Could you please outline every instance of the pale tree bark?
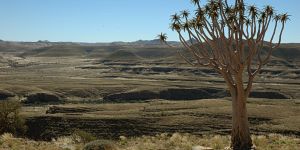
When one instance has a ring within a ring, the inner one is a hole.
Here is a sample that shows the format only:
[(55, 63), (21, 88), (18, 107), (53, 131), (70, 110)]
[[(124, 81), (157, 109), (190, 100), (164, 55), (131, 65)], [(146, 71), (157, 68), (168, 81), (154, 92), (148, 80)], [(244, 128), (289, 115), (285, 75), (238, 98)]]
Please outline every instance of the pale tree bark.
[(232, 96), (232, 124), (231, 147), (234, 149), (243, 149), (248, 150), (246, 149), (251, 149), (252, 145), (252, 141), (250, 136), (250, 132), (248, 118), (246, 104), (247, 98), (245, 95), (237, 94), (236, 96)]
[(252, 142), (250, 134), (249, 124), (248, 119), (247, 108), (246, 106), (248, 94), (244, 88), (243, 79), (243, 72), (240, 72), (235, 75), (234, 80), (234, 85), (233, 83), (229, 81), (228, 74), (225, 73), (227, 72), (221, 72), (225, 80), (232, 98), (232, 124), (231, 143), (231, 147), (235, 150), (246, 150), (251, 149), (252, 145), (253, 145)]
[(250, 136), (250, 132), (248, 118), (246, 103), (247, 103), (247, 97), (248, 97), (245, 92), (243, 86), (242, 78), (242, 74), (241, 74), (237, 77), (239, 81), (239, 83), (238, 81), (235, 89), (234, 89), (230, 92), (232, 97), (232, 126), (231, 147), (234, 149), (244, 149), (246, 150), (251, 148), (252, 146), (252, 141)]

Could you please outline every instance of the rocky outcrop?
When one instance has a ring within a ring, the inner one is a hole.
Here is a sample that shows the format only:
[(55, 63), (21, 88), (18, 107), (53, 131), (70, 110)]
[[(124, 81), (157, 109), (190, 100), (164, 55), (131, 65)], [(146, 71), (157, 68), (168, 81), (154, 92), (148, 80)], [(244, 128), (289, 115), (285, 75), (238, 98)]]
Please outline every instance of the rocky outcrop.
[(4, 100), (10, 97), (14, 97), (15, 95), (15, 94), (9, 91), (5, 90), (0, 90), (0, 100)]
[(24, 101), (25, 104), (41, 104), (45, 103), (50, 104), (57, 103), (61, 103), (63, 102), (60, 96), (57, 95), (52, 93), (32, 93), (34, 94), (29, 94), (25, 100)]

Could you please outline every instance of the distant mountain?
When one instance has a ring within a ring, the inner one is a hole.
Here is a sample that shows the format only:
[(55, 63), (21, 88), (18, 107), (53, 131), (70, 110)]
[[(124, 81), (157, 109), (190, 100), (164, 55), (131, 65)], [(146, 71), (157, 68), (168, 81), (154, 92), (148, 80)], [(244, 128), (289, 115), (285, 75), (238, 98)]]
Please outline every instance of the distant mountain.
[(3, 52), (17, 52), (27, 50), (39, 49), (41, 48), (53, 46), (58, 45), (78, 45), (78, 44), (70, 42), (53, 42), (45, 41), (29, 42), (25, 42), (7, 41), (0, 41), (0, 51)]
[(145, 45), (159, 45), (162, 43), (158, 40), (137, 40), (139, 41), (131, 42), (132, 44)]
[[(140, 40), (132, 42), (127, 42), (119, 41), (108, 43), (110, 42), (104, 43), (100, 43), (102, 42), (96, 43), (77, 42), (51, 42), (47, 40), (41, 40), (34, 42), (28, 42), (10, 41), (4, 41), (0, 39), (1, 44), (3, 47), (3, 43), (4, 44), (12, 46), (16, 45), (20, 45), (39, 48), (44, 47), (58, 45), (72, 45), (91, 46), (161, 46), (165, 46), (165, 44), (162, 44), (159, 39), (149, 40)], [(174, 41), (168, 41), (169, 44), (175, 46), (180, 46), (181, 44), (180, 42)]]
[[(6, 41), (0, 40), (0, 52), (7, 52), (20, 53), (20, 56), (51, 56), (55, 57), (62, 56), (80, 56), (85, 55), (93, 57), (97, 57), (104, 54), (107, 55), (112, 52), (125, 49), (130, 51), (131, 50), (140, 56), (145, 57), (153, 57), (165, 55), (169, 55), (174, 52), (174, 49), (170, 48), (156, 39), (157, 40), (140, 40), (132, 42), (125, 42), (99, 43), (72, 42), (52, 42), (44, 40), (44, 41), (40, 40), (35, 42), (24, 42)], [(273, 56), (280, 59), (290, 61), (300, 61), (300, 43), (283, 43), (278, 49), (274, 50)], [(181, 46), (181, 42), (172, 41), (167, 42), (174, 46)], [(119, 52), (114, 55), (120, 54)]]
[[(165, 45), (161, 43), (160, 40), (156, 39), (152, 40), (140, 40), (132, 42), (115, 42), (109, 43), (112, 45), (128, 46), (163, 46)], [(180, 46), (181, 44), (180, 42), (174, 41), (168, 41), (169, 44), (175, 46)]]

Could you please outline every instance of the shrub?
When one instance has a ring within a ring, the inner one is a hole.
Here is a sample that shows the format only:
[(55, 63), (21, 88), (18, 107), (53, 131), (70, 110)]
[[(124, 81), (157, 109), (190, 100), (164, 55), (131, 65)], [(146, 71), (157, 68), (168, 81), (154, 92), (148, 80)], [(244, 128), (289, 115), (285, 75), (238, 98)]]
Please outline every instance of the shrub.
[(25, 133), (26, 129), (25, 122), (23, 118), (19, 115), (19, 111), (21, 107), (21, 105), (18, 101), (4, 100), (2, 101), (0, 101), (0, 134), (7, 133), (5, 132), (11, 133), (15, 135), (22, 135)]
[(80, 142), (85, 143), (92, 142), (90, 141), (95, 141), (97, 138), (92, 134), (82, 130), (76, 129), (73, 133), (72, 135), (73, 141), (80, 143)]

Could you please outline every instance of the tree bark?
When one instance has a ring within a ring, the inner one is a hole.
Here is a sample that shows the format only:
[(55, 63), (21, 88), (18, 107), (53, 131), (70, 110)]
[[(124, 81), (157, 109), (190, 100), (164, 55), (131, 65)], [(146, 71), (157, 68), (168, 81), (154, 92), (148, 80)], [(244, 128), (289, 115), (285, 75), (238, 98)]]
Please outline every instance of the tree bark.
[(232, 92), (231, 90), (232, 100), (232, 129), (231, 142), (231, 146), (233, 150), (250, 150), (252, 147), (252, 141), (250, 135), (249, 124), (246, 105), (247, 97), (242, 85), (238, 85), (243, 83), (238, 83), (236, 87)]

